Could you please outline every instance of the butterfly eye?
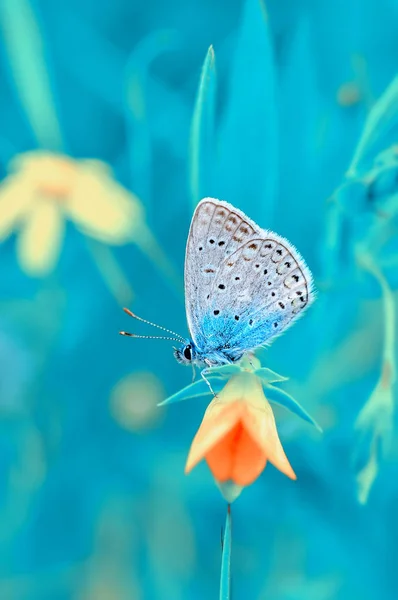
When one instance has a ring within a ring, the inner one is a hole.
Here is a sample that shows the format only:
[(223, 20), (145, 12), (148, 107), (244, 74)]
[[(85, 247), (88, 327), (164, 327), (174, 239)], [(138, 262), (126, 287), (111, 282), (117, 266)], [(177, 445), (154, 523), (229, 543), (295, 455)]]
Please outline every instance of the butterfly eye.
[(184, 348), (183, 355), (184, 353), (184, 358), (189, 361), (192, 359), (191, 347), (192, 346), (188, 345)]

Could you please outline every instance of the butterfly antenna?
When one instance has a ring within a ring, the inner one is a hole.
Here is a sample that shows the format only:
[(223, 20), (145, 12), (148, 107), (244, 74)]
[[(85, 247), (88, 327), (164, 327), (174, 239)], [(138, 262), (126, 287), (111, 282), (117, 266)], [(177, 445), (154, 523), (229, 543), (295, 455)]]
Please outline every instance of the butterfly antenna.
[(176, 341), (180, 342), (181, 340), (177, 338), (173, 337), (163, 336), (155, 336), (139, 335), (132, 333), (124, 331), (120, 331), (119, 334), (123, 336), (135, 338), (146, 339), (154, 339), (169, 340)]
[[(133, 313), (132, 311), (127, 308), (123, 308), (124, 312), (133, 318), (137, 320), (155, 327), (173, 335), (176, 340), (184, 343), (185, 339), (181, 336), (173, 331), (161, 326), (149, 321), (142, 318)], [(136, 337), (138, 336), (133, 336)]]

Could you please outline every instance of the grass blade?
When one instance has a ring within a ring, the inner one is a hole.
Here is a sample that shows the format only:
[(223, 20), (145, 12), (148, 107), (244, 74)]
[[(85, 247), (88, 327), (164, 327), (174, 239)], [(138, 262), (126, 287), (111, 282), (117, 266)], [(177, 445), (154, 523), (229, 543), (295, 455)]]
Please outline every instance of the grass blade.
[(191, 128), (190, 141), (190, 162), (189, 166), (190, 170), (190, 188), (193, 207), (194, 209), (198, 201), (204, 197), (212, 194), (211, 185), (214, 148), (214, 120), (216, 89), (215, 55), (213, 47), (210, 45), (203, 65), (195, 105)]
[(39, 22), (28, 0), (4, 0), (0, 4), (0, 27), (19, 99), (39, 146), (58, 151), (62, 146), (62, 136), (54, 102), (49, 74), (49, 66), (46, 60), (44, 43)]
[(217, 196), (226, 199), (238, 208), (244, 202), (245, 211), (257, 222), (271, 224), (275, 209), (278, 174), (278, 114), (277, 110), (273, 51), (267, 16), (262, 0), (246, 0), (230, 78), (229, 97), (220, 130), (219, 147), (220, 160), (217, 175)]

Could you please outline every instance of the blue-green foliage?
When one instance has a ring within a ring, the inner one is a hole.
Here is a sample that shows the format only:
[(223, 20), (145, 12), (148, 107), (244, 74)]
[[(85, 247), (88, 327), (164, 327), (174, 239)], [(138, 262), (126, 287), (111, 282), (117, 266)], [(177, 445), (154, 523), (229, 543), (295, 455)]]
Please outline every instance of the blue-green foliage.
[[(283, 600), (386, 600), (396, 598), (397, 493), (398, 467), (395, 376), (398, 278), (398, 9), (395, 2), (368, 0), (315, 1), (261, 0), (175, 2), (2, 0), (0, 7), (0, 174), (3, 179), (15, 154), (40, 149), (67, 153), (76, 158), (95, 158), (109, 163), (117, 180), (140, 197), (150, 232), (140, 243), (113, 248), (89, 243), (69, 222), (57, 270), (44, 279), (27, 278), (18, 265), (15, 234), (1, 244), (0, 381), (0, 598), (5, 600), (198, 599), (218, 597), (221, 554), (220, 533), (226, 507), (205, 464), (184, 475), (187, 452), (211, 395), (201, 379), (190, 388), (193, 398), (166, 408), (156, 406), (167, 396), (176, 401), (193, 376), (174, 361), (171, 342), (120, 338), (120, 328), (148, 336), (158, 331), (128, 318), (118, 305), (128, 299), (135, 313), (187, 335), (181, 284), (185, 245), (194, 202), (202, 195), (223, 196), (262, 225), (288, 237), (302, 253), (314, 274), (319, 298), (296, 325), (260, 355), (269, 398), (313, 422), (294, 397), (325, 431), (323, 436), (284, 410), (276, 410), (279, 435), (299, 481), (292, 482), (271, 467), (234, 504), (232, 597)], [(225, 384), (225, 377), (210, 378), (216, 392)], [(274, 371), (285, 373), (289, 380), (279, 382)]]

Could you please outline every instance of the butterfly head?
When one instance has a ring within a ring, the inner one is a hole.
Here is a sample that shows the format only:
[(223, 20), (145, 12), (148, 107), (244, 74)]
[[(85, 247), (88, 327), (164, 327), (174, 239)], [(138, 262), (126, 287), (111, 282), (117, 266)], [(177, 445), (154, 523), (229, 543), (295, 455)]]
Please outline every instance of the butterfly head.
[(197, 360), (196, 350), (191, 342), (188, 342), (177, 348), (174, 351), (174, 355), (176, 359), (179, 363), (188, 365)]

